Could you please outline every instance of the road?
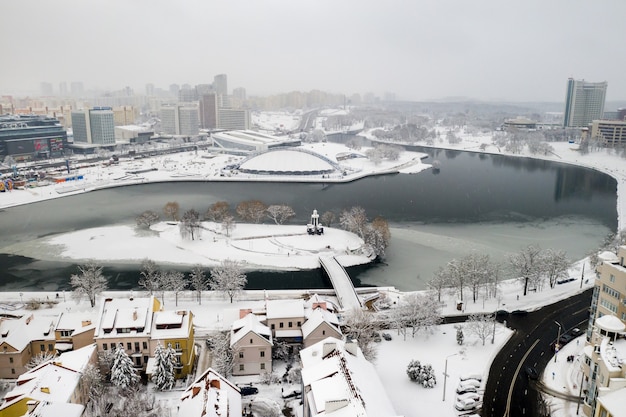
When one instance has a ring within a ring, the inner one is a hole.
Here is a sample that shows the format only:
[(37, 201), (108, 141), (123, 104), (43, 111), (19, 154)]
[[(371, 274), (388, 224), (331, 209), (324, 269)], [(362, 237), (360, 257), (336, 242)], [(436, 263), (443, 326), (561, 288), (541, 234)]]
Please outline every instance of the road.
[(507, 316), (507, 326), (515, 330), (513, 336), (497, 355), (491, 366), (484, 396), (483, 409), (481, 415), (485, 417), (541, 417), (539, 396), (536, 383), (528, 379), (525, 369), (529, 366), (535, 367), (540, 374), (553, 356), (550, 344), (556, 340), (559, 332), (558, 322), (562, 326), (561, 334), (575, 327), (583, 329), (586, 327), (591, 298), (592, 288), (585, 292), (523, 316)]

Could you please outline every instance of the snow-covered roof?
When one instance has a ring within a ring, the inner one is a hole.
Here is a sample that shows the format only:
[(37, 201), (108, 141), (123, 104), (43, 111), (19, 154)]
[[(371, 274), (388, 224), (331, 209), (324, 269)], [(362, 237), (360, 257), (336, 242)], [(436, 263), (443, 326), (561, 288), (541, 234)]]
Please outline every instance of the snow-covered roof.
[(626, 417), (626, 409), (624, 406), (624, 399), (626, 396), (626, 388), (622, 388), (609, 392), (603, 393), (603, 391), (599, 390), (597, 401), (602, 404), (604, 408), (608, 411), (610, 416), (617, 417)]
[(326, 323), (340, 334), (342, 333), (337, 326), (338, 322), (336, 315), (326, 310), (320, 308), (316, 308), (310, 315), (307, 320), (303, 323), (301, 327), (302, 331), (302, 336), (306, 338), (317, 328), (323, 323)]
[(52, 361), (50, 361), (34, 369), (27, 372), (19, 377), (16, 386), (4, 396), (6, 402), (0, 406), (0, 410), (4, 409), (23, 398), (33, 399), (38, 401), (59, 402), (69, 402), (79, 382), (81, 374), (78, 372), (59, 365)]
[(82, 404), (49, 402), (44, 401), (38, 403), (31, 413), (25, 415), (27, 416), (46, 417), (57, 417), (61, 416), (66, 417), (82, 417), (85, 408)]
[(293, 299), (288, 299), (284, 300), (269, 300), (266, 302), (267, 320), (285, 318), (295, 318), (304, 317), (304, 301), (301, 299), (291, 300)]
[(58, 358), (54, 359), (54, 362), (64, 367), (81, 373), (95, 356), (96, 348), (96, 343), (71, 351), (60, 354)]
[(256, 334), (263, 339), (268, 341), (268, 344), (272, 345), (271, 336), (271, 330), (265, 325), (261, 323), (256, 315), (249, 313), (245, 317), (234, 322), (232, 328), (230, 346), (232, 346), (245, 336), (251, 332)]
[(311, 151), (306, 152), (302, 149), (281, 148), (279, 149), (272, 149), (249, 158), (243, 161), (239, 166), (239, 170), (246, 172), (281, 173), (287, 172), (296, 173), (314, 173), (318, 174), (325, 173), (330, 173), (341, 168), (328, 159)]
[(55, 331), (64, 330), (72, 330), (72, 336), (95, 328), (95, 322), (97, 318), (96, 313), (91, 311), (86, 312), (82, 311), (80, 312), (61, 312), (59, 315), (55, 325)]
[[(154, 297), (148, 298), (124, 298), (106, 299), (102, 304), (100, 312), (99, 321), (96, 327), (95, 337), (113, 337), (118, 338), (125, 335), (136, 337), (138, 335), (143, 334), (148, 335), (151, 328), (152, 318), (152, 310), (154, 303)], [(113, 330), (120, 330), (119, 333)]]
[(211, 368), (209, 368), (185, 390), (181, 397), (178, 415), (188, 417), (238, 417), (242, 416), (241, 397), (240, 392), (238, 388)]
[(311, 387), (307, 397), (309, 406), (313, 409), (313, 413), (336, 417), (361, 416), (367, 416), (388, 417), (397, 415), (391, 402), (387, 396), (383, 386), (373, 365), (365, 359), (360, 349), (352, 342), (347, 343), (338, 339), (329, 337), (299, 352), (303, 364), (302, 373), (303, 385)]
[(600, 328), (606, 331), (613, 332), (622, 332), (625, 330), (626, 326), (620, 319), (615, 316), (611, 315), (605, 315), (596, 319), (596, 325)]
[(186, 338), (189, 334), (191, 325), (192, 315), (189, 310), (176, 310), (174, 311), (160, 311), (154, 313), (152, 330), (151, 331), (151, 338), (154, 339), (177, 338)]
[(31, 341), (38, 340), (54, 340), (54, 334), (53, 330), (54, 322), (53, 318), (39, 315), (29, 314), (19, 318), (4, 318), (0, 319), (0, 346), (6, 344), (12, 347), (17, 351), (21, 351), (25, 349)]
[(616, 254), (610, 251), (604, 251), (599, 254), (598, 253), (598, 258), (602, 261), (610, 263), (614, 263), (619, 262), (619, 259)]

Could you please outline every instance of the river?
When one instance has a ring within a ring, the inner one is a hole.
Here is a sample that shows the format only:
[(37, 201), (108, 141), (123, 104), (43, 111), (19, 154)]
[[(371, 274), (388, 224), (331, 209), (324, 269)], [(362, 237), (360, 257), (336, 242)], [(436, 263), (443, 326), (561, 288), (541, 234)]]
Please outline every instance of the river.
[[(159, 212), (167, 201), (179, 201), (182, 210), (193, 208), (202, 213), (215, 201), (226, 200), (234, 207), (242, 200), (259, 199), (268, 204), (289, 204), (298, 214), (290, 223), (306, 223), (313, 209), (338, 212), (355, 205), (364, 207), (369, 217), (384, 216), (392, 226), (392, 240), (385, 262), (372, 266), (351, 268), (349, 272), (357, 285), (392, 285), (401, 290), (423, 289), (435, 270), (453, 258), (475, 250), (490, 254), (493, 258), (505, 262), (507, 255), (529, 244), (565, 250), (571, 259), (580, 259), (600, 245), (606, 235), (617, 228), (616, 199), (616, 181), (609, 176), (593, 170), (548, 161), (446, 150), (419, 149), (431, 155), (426, 164), (436, 158), (442, 164), (439, 173), (428, 170), (416, 175), (389, 175), (365, 178), (351, 183), (330, 185), (287, 183), (235, 183), (203, 182), (148, 184), (104, 190), (6, 209), (0, 213), (0, 290), (55, 290), (68, 288), (69, 275), (77, 271), (72, 263), (43, 261), (6, 254), (12, 245), (28, 245), (40, 237), (85, 228), (121, 223), (134, 223), (134, 218), (145, 209)], [(249, 288), (327, 288), (329, 284), (319, 271), (277, 273), (256, 271), (249, 274)], [(108, 265), (105, 271), (111, 278), (110, 287), (120, 289), (135, 288), (138, 275), (138, 265)]]

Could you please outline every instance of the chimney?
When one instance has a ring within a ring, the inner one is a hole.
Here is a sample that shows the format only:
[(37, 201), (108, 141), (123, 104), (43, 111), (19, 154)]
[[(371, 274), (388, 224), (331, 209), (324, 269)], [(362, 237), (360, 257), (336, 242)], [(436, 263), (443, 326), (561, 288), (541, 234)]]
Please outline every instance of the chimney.
[(26, 320), (25, 322), (27, 326), (34, 318), (34, 316), (32, 313)]
[(136, 321), (138, 317), (137, 309), (135, 308), (133, 311), (133, 316), (132, 314), (133, 320), (134, 321)]
[(80, 323), (82, 323), (82, 327), (90, 326), (92, 323), (92, 321), (90, 320), (84, 320)]
[(354, 339), (348, 339), (350, 340), (346, 340), (344, 347), (346, 351), (354, 356), (358, 356), (358, 345), (356, 340)]
[(323, 345), (322, 356), (325, 357), (331, 353), (336, 349), (336, 343), (332, 342), (328, 343), (324, 343)]

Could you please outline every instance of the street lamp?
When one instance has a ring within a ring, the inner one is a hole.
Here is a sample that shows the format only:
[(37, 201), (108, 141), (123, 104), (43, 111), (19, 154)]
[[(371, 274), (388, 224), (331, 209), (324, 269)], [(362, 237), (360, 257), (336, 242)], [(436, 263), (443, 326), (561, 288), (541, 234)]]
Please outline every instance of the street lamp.
[(446, 387), (446, 383), (448, 375), (447, 372), (448, 358), (458, 355), (460, 353), (455, 353), (450, 355), (445, 358), (445, 362), (444, 373), (443, 372), (444, 377), (443, 392), (443, 396), (442, 401), (445, 401)]
[(555, 352), (554, 361), (556, 364), (557, 360), (557, 357), (559, 349), (559, 341), (562, 327), (560, 323), (556, 321), (553, 321), (557, 324), (558, 328), (557, 338), (555, 344)]

